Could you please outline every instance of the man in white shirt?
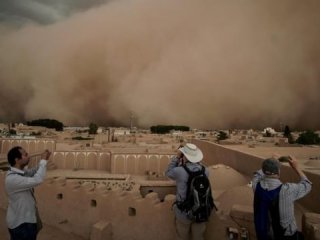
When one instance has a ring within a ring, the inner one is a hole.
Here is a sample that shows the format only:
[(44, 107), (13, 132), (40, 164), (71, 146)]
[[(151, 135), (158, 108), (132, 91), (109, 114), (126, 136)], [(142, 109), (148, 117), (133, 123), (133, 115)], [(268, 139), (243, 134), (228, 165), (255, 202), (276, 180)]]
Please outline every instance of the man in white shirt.
[(7, 216), (6, 218), (11, 240), (36, 240), (37, 235), (41, 221), (38, 214), (35, 197), (34, 198), (33, 188), (42, 183), (45, 177), (47, 161), (52, 153), (47, 150), (43, 152), (38, 167), (30, 169), (25, 169), (30, 160), (27, 152), (21, 147), (17, 146), (12, 148), (8, 153), (8, 162), (11, 166), (7, 173), (5, 183), (5, 187), (8, 198), (8, 203)]

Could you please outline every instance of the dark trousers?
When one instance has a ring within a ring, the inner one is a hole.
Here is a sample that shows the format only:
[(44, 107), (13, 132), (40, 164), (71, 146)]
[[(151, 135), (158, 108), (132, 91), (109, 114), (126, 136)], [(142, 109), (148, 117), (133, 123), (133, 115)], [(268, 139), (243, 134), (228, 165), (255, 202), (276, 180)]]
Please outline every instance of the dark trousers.
[(304, 240), (304, 237), (302, 233), (298, 231), (295, 231), (297, 232), (293, 235), (291, 236), (286, 236), (282, 239), (287, 240)]
[(37, 224), (35, 223), (24, 223), (13, 229), (9, 229), (10, 237), (11, 240), (36, 240), (37, 234)]

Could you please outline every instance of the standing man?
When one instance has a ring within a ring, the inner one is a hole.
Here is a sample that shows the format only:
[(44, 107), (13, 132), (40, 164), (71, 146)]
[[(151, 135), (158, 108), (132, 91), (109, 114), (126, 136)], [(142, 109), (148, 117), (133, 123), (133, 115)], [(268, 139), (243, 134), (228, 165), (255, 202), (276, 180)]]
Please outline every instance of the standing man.
[[(188, 240), (191, 235), (194, 240), (201, 240), (204, 238), (204, 234), (206, 227), (206, 222), (198, 223), (191, 219), (186, 211), (178, 207), (180, 203), (182, 203), (186, 200), (188, 187), (188, 183), (189, 175), (187, 171), (184, 167), (188, 168), (191, 172), (196, 172), (202, 170), (203, 168), (200, 162), (203, 158), (203, 154), (201, 150), (195, 145), (190, 143), (186, 143), (184, 147), (179, 148), (178, 151), (177, 156), (173, 157), (172, 161), (169, 163), (168, 168), (166, 172), (166, 176), (176, 181), (176, 186), (177, 190), (176, 197), (176, 202), (173, 207), (175, 214), (175, 223), (177, 239), (182, 240)], [(205, 175), (208, 176), (208, 169), (204, 167), (205, 171)]]
[(33, 188), (42, 183), (45, 177), (47, 161), (51, 154), (47, 149), (41, 156), (41, 159), (37, 168), (29, 169), (25, 169), (30, 160), (27, 152), (21, 147), (17, 146), (12, 148), (8, 153), (8, 162), (10, 166), (6, 176), (5, 185), (6, 192), (8, 196), (7, 223), (10, 235), (12, 240), (36, 240), (37, 234), (41, 227), (41, 221), (38, 214)]
[[(294, 214), (294, 202), (304, 196), (311, 191), (312, 184), (298, 166), (297, 160), (294, 157), (290, 156), (285, 159), (300, 178), (300, 183), (282, 183), (280, 180), (280, 162), (273, 158), (264, 160), (262, 164), (262, 169), (256, 172), (255, 173), (252, 181), (252, 185), (254, 192), (254, 219), (257, 238), (259, 240), (279, 239), (284, 240), (294, 239), (297, 240), (303, 239), (302, 233), (298, 231)], [(269, 214), (271, 217), (271, 223), (269, 223)]]

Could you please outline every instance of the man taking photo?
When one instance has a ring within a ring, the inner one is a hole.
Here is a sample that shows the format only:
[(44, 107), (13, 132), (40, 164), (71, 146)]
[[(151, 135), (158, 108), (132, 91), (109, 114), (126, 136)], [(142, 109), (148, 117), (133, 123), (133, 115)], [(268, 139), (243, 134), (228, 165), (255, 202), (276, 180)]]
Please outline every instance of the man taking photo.
[(33, 188), (37, 186), (44, 181), (46, 171), (47, 161), (52, 153), (47, 150), (43, 152), (39, 164), (36, 168), (29, 169), (25, 169), (30, 160), (28, 153), (22, 147), (16, 146), (11, 149), (8, 153), (8, 161), (10, 168), (7, 173), (5, 181), (5, 187), (8, 198), (8, 203), (7, 216), (6, 218), (11, 240), (36, 240), (37, 234), (41, 228), (42, 224), (38, 212)]
[[(254, 192), (254, 219), (257, 238), (259, 240), (268, 240), (272, 239), (281, 240), (299, 240), (304, 239), (302, 233), (298, 231), (294, 213), (294, 202), (303, 197), (311, 191), (312, 184), (299, 167), (296, 159), (292, 156), (287, 156), (286, 160), (294, 171), (300, 178), (300, 182), (296, 183), (282, 183), (280, 180), (280, 163), (277, 159), (271, 158), (263, 161), (261, 169), (255, 173), (252, 181), (252, 185)], [(268, 219), (270, 215), (272, 219)]]

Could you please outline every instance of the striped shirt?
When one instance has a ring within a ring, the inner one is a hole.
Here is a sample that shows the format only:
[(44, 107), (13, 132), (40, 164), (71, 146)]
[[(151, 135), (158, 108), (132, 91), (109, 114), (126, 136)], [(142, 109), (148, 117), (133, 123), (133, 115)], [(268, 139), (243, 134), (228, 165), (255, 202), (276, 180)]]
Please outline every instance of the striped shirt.
[(294, 215), (294, 201), (295, 201), (303, 197), (310, 192), (312, 187), (312, 183), (305, 177), (301, 177), (300, 183), (282, 183), (279, 179), (267, 177), (260, 169), (259, 171), (255, 172), (252, 182), (252, 186), (254, 191), (255, 191), (257, 184), (260, 182), (261, 187), (266, 190), (273, 190), (277, 188), (281, 185), (283, 185), (279, 194), (279, 206), (280, 222), (281, 226), (285, 229), (285, 236), (290, 236), (294, 234), (297, 230), (296, 221)]

